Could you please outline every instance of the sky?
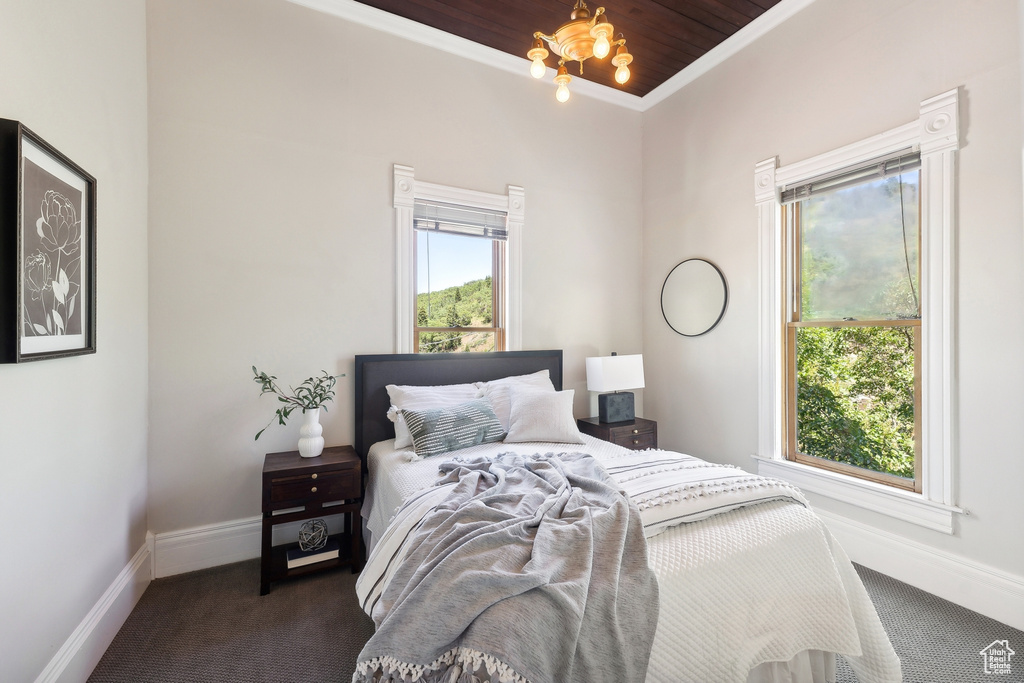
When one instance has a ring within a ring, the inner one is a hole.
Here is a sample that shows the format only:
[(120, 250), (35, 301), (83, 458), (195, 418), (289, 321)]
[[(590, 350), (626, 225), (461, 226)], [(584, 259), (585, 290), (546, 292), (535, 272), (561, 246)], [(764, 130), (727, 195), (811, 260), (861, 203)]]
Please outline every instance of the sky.
[[(435, 292), (459, 285), (491, 275), (492, 261), (492, 241), (486, 238), (470, 237), (421, 231), (417, 231), (417, 293), (428, 292), (428, 273), (429, 275), (429, 291)], [(429, 252), (429, 269), (426, 261)]]

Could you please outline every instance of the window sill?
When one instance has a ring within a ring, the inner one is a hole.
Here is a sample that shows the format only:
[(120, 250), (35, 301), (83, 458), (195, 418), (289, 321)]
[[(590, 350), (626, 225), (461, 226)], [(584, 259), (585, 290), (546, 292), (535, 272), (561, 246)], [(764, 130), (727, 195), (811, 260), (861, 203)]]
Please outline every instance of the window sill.
[(962, 509), (928, 500), (923, 495), (799, 463), (753, 455), (757, 463), (758, 474), (783, 480), (805, 491), (821, 495), (870, 510), (937, 531), (948, 534), (953, 534), (953, 517), (955, 513), (966, 514)]

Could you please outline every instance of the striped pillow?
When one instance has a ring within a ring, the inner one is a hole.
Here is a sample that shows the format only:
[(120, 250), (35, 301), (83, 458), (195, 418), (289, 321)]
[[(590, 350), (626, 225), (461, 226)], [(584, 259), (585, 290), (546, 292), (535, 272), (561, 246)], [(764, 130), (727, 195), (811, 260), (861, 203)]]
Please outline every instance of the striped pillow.
[(466, 448), (480, 444), (501, 441), (504, 437), (505, 433), (500, 422), (487, 402), (482, 400), (473, 400), (457, 405), (420, 411), (404, 409), (401, 412), (409, 429), (417, 457), (427, 457)]

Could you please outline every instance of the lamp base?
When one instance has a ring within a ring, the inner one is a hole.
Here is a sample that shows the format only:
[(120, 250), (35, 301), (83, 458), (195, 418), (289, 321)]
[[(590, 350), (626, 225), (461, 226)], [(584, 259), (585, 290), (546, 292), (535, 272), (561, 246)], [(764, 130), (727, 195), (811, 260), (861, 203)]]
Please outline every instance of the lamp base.
[(609, 423), (635, 420), (635, 411), (634, 394), (630, 392), (603, 393), (598, 396), (599, 418), (599, 423)]

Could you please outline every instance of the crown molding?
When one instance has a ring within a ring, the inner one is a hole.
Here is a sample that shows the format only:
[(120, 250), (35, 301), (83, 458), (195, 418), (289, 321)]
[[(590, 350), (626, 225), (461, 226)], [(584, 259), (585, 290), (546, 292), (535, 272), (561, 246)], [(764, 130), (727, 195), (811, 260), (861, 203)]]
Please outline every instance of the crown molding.
[(816, 0), (782, 0), (724, 41), (643, 97), (641, 111), (645, 111), (669, 97), (739, 52), (799, 12), (812, 4)]
[[(506, 53), (352, 0), (286, 0), (289, 2), (331, 15), (518, 75), (529, 78), (529, 60)], [(572, 88), (573, 94), (595, 99), (636, 111), (645, 111), (656, 105), (740, 51), (815, 1), (811, 0), (783, 0), (642, 98), (629, 94), (608, 86), (581, 79), (574, 79)], [(552, 79), (556, 72), (549, 67), (545, 78)]]
[[(518, 57), (378, 9), (352, 0), (287, 0), (289, 2), (328, 14), (468, 59), (515, 74), (532, 79), (529, 72), (530, 61), (524, 57)], [(642, 98), (596, 83), (578, 78), (573, 80), (572, 89), (573, 94), (603, 101), (635, 111), (641, 111), (643, 107)], [(546, 77), (550, 80), (554, 78), (556, 71), (549, 66)]]

